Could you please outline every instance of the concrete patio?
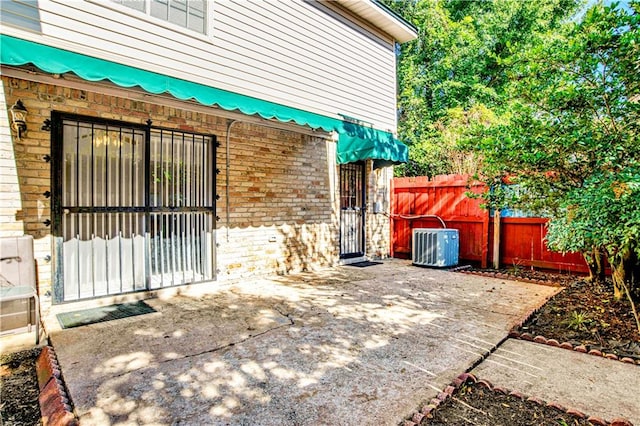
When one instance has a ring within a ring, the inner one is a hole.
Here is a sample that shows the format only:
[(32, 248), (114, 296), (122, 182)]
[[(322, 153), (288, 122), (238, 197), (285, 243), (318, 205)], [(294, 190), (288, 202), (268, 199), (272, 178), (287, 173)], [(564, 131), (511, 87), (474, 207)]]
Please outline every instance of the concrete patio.
[(368, 425), (395, 425), (432, 398), (454, 378), (502, 340), (510, 328), (556, 292), (556, 288), (414, 267), (409, 262), (395, 260), (364, 268), (344, 266), (311, 273), (265, 279), (250, 279), (228, 286), (215, 283), (199, 286), (204, 293), (146, 300), (157, 313), (63, 330), (49, 317), (48, 330), (77, 413), (83, 425), (136, 424)]

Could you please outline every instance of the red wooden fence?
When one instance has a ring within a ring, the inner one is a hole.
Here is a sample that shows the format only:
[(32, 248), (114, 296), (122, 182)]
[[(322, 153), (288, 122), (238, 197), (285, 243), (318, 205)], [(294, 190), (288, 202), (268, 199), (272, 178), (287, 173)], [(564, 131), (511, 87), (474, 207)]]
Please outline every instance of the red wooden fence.
[[(484, 267), (493, 263), (493, 250), (494, 218), (490, 216), (489, 211), (481, 208), (482, 200), (466, 197), (467, 192), (482, 193), (485, 189), (484, 183), (469, 184), (467, 176), (459, 175), (436, 176), (431, 181), (427, 177), (405, 178), (397, 178), (393, 179), (391, 214), (392, 248), (391, 256), (402, 258), (411, 258), (411, 237), (413, 228), (441, 228), (442, 224), (438, 218), (442, 219), (448, 228), (459, 229), (460, 249), (459, 254), (460, 262), (472, 262)], [(564, 255), (549, 251), (544, 241), (546, 234), (546, 218), (528, 218), (502, 217), (500, 221), (500, 242), (499, 259), (501, 265), (512, 266), (529, 266), (566, 272), (589, 272), (582, 256), (576, 253)]]

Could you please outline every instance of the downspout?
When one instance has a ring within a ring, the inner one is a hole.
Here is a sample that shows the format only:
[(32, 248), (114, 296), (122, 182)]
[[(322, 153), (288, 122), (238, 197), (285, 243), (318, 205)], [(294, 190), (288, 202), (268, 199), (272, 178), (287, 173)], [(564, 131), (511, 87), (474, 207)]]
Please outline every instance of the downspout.
[[(225, 197), (226, 219), (226, 242), (229, 243), (230, 214), (230, 164), (230, 144), (231, 128), (234, 124), (243, 122), (244, 121), (235, 119), (228, 122), (226, 136), (226, 166), (225, 175), (226, 179), (225, 188)], [(293, 130), (284, 129), (276, 125), (271, 125), (267, 123), (259, 123), (247, 122), (250, 124), (292, 132)], [(298, 133), (311, 134), (314, 132), (304, 132), (300, 131)]]
[(225, 184), (225, 197), (226, 219), (226, 241), (228, 244), (229, 240), (230, 216), (230, 181), (229, 183), (230, 175), (230, 137), (231, 127), (240, 120), (232, 120), (227, 124), (226, 141), (226, 164), (225, 175), (226, 179)]

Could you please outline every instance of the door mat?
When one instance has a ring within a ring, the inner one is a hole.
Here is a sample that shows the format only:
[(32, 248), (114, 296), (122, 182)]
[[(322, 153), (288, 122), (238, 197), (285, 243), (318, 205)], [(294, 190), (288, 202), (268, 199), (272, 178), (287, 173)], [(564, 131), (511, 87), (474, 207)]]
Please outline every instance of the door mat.
[(70, 328), (119, 319), (157, 312), (156, 310), (143, 301), (138, 302), (118, 304), (96, 308), (57, 314), (56, 316), (63, 329)]
[(362, 267), (366, 267), (371, 266), (378, 265), (382, 264), (382, 262), (366, 261), (361, 261), (363, 262), (359, 262), (348, 264), (345, 266)]

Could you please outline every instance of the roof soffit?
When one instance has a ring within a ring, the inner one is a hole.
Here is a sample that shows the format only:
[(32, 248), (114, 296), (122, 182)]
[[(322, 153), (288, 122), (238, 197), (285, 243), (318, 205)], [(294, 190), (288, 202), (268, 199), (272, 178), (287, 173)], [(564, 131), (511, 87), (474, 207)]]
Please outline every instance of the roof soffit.
[(416, 39), (417, 35), (416, 29), (410, 24), (388, 10), (375, 1), (369, 0), (337, 0), (338, 3), (351, 12), (377, 27), (394, 38), (397, 42), (404, 43)]

